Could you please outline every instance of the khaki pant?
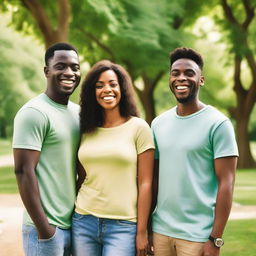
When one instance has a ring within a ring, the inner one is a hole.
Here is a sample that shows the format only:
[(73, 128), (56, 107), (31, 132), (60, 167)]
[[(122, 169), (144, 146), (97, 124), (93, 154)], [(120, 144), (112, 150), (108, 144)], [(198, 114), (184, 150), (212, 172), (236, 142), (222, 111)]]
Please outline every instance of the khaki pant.
[(202, 242), (194, 242), (180, 239), (174, 238), (157, 233), (153, 233), (154, 256), (200, 256), (204, 243)]

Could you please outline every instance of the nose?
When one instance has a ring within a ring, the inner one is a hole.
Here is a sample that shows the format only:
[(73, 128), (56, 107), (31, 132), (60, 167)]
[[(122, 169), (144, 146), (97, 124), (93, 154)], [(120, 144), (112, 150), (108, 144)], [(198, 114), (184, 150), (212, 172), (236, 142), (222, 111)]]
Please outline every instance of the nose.
[(66, 69), (64, 71), (64, 75), (69, 76), (73, 76), (74, 74), (74, 73), (71, 67), (66, 67)]
[(180, 73), (177, 79), (179, 81), (185, 81), (187, 79), (185, 75), (182, 73)]
[(103, 88), (105, 93), (111, 92), (111, 86), (109, 84), (105, 84)]

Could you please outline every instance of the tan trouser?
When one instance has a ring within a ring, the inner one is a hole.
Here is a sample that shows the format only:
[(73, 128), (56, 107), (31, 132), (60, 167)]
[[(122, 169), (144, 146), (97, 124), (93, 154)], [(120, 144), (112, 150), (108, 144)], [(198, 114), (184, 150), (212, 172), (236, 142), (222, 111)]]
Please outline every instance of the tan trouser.
[(200, 256), (204, 243), (202, 242), (194, 242), (180, 239), (174, 238), (157, 233), (153, 233), (154, 256)]

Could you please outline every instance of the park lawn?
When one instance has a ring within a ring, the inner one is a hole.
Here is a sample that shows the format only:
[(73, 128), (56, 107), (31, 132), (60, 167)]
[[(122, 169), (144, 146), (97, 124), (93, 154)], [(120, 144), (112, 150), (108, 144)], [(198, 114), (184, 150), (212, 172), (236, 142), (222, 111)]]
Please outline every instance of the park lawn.
[(13, 167), (9, 167), (9, 166), (7, 167), (1, 167), (0, 170), (0, 193), (18, 193), (18, 189), (15, 176)]
[(236, 179), (234, 191), (234, 202), (243, 205), (256, 205), (256, 169), (242, 169), (237, 171), (236, 175)]
[(250, 219), (246, 220), (232, 220), (228, 221), (225, 231), (224, 236), (225, 243), (222, 249), (221, 250), (221, 255), (224, 256), (255, 256), (256, 254), (256, 245), (255, 241), (256, 233), (256, 219)]
[(10, 154), (12, 154), (12, 147), (11, 142), (10, 140), (0, 139), (0, 156)]

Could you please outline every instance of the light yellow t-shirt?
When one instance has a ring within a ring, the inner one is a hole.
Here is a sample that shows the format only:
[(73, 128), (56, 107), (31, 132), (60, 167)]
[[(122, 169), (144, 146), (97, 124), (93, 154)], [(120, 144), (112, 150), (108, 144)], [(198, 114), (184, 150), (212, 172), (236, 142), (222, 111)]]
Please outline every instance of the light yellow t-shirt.
[(78, 154), (79, 159), (86, 171), (87, 176), (79, 191), (77, 198), (75, 211), (81, 214), (91, 214), (97, 217), (114, 219), (118, 219), (136, 221), (137, 215), (137, 155), (149, 149), (154, 149), (153, 137), (149, 125), (143, 120), (134, 116), (122, 125), (110, 128), (98, 128), (94, 133), (83, 135), (81, 145)]

